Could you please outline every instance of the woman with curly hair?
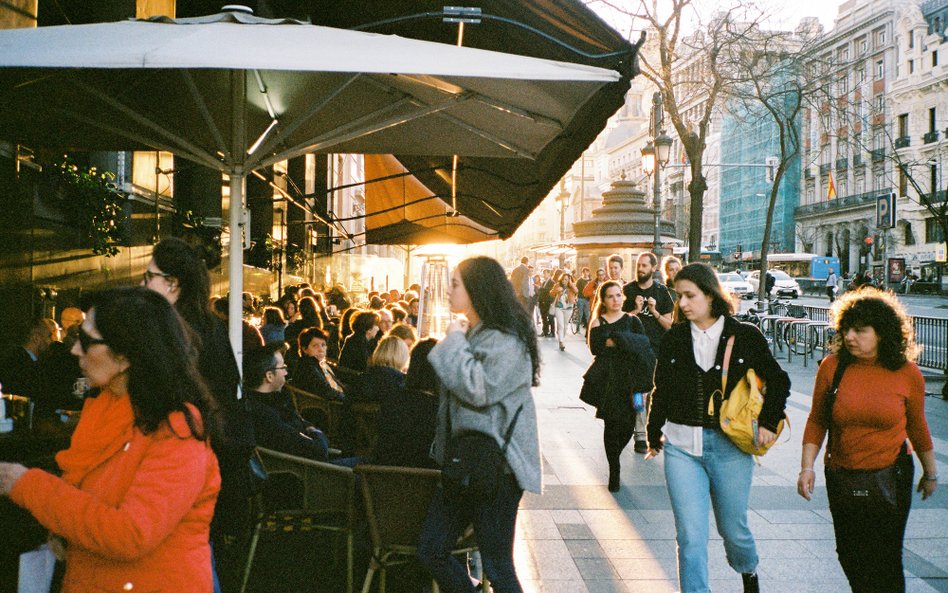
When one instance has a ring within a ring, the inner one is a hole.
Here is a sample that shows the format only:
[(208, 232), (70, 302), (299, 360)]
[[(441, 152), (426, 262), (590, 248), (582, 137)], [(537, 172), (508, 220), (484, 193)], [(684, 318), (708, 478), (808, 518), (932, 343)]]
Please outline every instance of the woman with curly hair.
[[(910, 508), (914, 469), (910, 453), (914, 449), (925, 471), (916, 488), (925, 500), (938, 488), (933, 444), (924, 412), (924, 378), (913, 360), (917, 354), (911, 320), (894, 294), (870, 288), (844, 294), (831, 309), (832, 325), (836, 332), (832, 353), (821, 364), (814, 389), (813, 402), (804, 435), (798, 494), (810, 501), (815, 481), (814, 463), (825, 437), (830, 433), (824, 461), (829, 504), (833, 520), (839, 560), (854, 592), (905, 592), (902, 558), (903, 537)], [(853, 481), (865, 478), (871, 471), (883, 488), (864, 488)]]

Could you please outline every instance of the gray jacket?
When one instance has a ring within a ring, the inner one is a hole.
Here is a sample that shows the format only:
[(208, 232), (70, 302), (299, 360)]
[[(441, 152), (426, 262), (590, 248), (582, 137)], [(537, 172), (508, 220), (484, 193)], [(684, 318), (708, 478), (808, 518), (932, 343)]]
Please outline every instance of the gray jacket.
[(460, 430), (476, 430), (494, 437), (499, 446), (503, 446), (503, 437), (518, 408), (523, 406), (506, 453), (506, 460), (522, 489), (537, 493), (541, 492), (542, 482), (536, 410), (531, 389), (532, 376), (531, 361), (525, 345), (515, 336), (478, 324), (465, 334), (459, 331), (451, 332), (431, 350), (428, 357), (442, 383), (437, 429), (433, 447), (433, 458), (442, 466), (447, 434), (447, 406), (450, 405), (452, 432), (456, 434)]

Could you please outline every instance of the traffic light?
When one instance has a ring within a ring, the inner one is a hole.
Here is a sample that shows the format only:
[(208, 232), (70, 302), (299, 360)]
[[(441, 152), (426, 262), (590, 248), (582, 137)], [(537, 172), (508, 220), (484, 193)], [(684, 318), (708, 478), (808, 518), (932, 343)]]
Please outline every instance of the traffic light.
[(871, 246), (873, 243), (873, 237), (871, 236), (867, 236), (864, 241), (865, 245), (867, 246)]

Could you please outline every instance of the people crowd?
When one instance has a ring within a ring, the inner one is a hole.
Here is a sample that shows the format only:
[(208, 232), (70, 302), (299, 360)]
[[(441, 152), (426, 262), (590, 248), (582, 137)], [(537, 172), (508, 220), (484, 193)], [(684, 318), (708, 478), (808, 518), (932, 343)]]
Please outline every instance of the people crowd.
[[(497, 261), (481, 256), (462, 261), (453, 271), (447, 291), (452, 320), (440, 341), (419, 331), (420, 286), (350, 295), (344, 286), (289, 285), (273, 300), (242, 294), (242, 369), (238, 369), (227, 330), (228, 296), (212, 297), (205, 264), (185, 242), (168, 238), (156, 246), (138, 287), (104, 290), (54, 319), (36, 319), (0, 360), (2, 388), (36, 398), (38, 417), (64, 409), (82, 409), (70, 447), (56, 456), (61, 476), (0, 462), (0, 492), (34, 515), (66, 552), (62, 591), (105, 590), (238, 591), (254, 497), (266, 492), (250, 471), (255, 446), (346, 468), (362, 463), (436, 469), (448, 462), (457, 435), (475, 431), (490, 436), (503, 458), (489, 498), (460, 498), (439, 487), (430, 504), (418, 548), (418, 561), (446, 593), (477, 591), (468, 568), (450, 553), (459, 536), (472, 525), (485, 572), (495, 593), (522, 592), (513, 557), (514, 529), (523, 492), (541, 492), (541, 458), (533, 390), (540, 380), (540, 338), (554, 338), (564, 352), (569, 323), (578, 323), (593, 359), (578, 395), (602, 419), (609, 492), (622, 491), (622, 454), (629, 444), (647, 460), (661, 457), (675, 524), (680, 591), (708, 592), (709, 515), (713, 511), (729, 565), (741, 576), (745, 592), (758, 593), (760, 559), (748, 519), (755, 457), (737, 446), (722, 427), (721, 409), (746, 376), (756, 376), (765, 388), (754, 437), (763, 446), (776, 441), (791, 385), (757, 326), (737, 321), (733, 302), (709, 265), (638, 253), (627, 282), (623, 257), (615, 254), (581, 270), (534, 266), (524, 256), (508, 275)], [(914, 362), (914, 338), (899, 301), (861, 276), (842, 294), (835, 274), (825, 282), (836, 336), (832, 352), (820, 365), (804, 438), (798, 493), (809, 501), (814, 488), (814, 462), (825, 440), (825, 472), (839, 560), (854, 591), (904, 591), (901, 549), (914, 486), (927, 499), (937, 488), (934, 448), (924, 415), (924, 381)], [(895, 476), (892, 505), (856, 509), (846, 497), (849, 473), (891, 470)], [(294, 390), (341, 409), (338, 424), (299, 408)], [(356, 443), (356, 413), (373, 405), (375, 438), (367, 450)], [(916, 486), (910, 453), (917, 454), (924, 471)]]

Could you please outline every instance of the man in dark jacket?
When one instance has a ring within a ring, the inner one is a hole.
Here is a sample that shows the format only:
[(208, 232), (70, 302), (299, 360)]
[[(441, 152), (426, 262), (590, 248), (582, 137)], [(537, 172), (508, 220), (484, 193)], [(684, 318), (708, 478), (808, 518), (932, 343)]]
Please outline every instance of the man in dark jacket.
[(543, 275), (543, 282), (540, 287), (537, 297), (542, 321), (542, 337), (553, 337), (555, 332), (554, 317), (550, 312), (550, 308), (553, 302), (553, 298), (551, 292), (555, 284), (550, 269), (544, 269), (542, 273)]
[(322, 432), (302, 418), (294, 408), (291, 398), (282, 392), (287, 376), (287, 368), (280, 350), (282, 344), (270, 344), (244, 355), (244, 380), (247, 388), (248, 410), (252, 419), (257, 443), (260, 446), (288, 454), (324, 462), (328, 455), (328, 441)]

